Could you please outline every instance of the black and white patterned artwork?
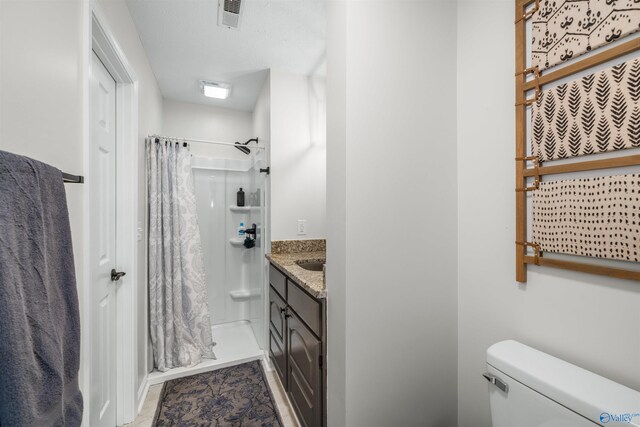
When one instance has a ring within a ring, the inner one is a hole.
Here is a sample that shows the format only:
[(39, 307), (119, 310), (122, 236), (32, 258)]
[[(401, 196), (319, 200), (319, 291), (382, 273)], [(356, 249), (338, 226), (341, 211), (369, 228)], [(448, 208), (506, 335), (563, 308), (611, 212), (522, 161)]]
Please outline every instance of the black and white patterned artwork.
[(576, 57), (597, 48), (620, 39), (640, 30), (640, 2), (633, 0), (541, 0), (539, 10), (532, 16), (532, 66), (537, 66), (543, 70)]
[(532, 105), (531, 118), (532, 154), (538, 156), (541, 161), (558, 159), (631, 148), (640, 147), (640, 57), (582, 78), (542, 92), (537, 101)]
[(640, 175), (636, 174), (612, 176), (546, 182), (542, 182), (539, 189), (533, 192), (532, 206), (533, 210), (532, 233), (533, 242), (539, 244), (542, 251), (640, 262)]

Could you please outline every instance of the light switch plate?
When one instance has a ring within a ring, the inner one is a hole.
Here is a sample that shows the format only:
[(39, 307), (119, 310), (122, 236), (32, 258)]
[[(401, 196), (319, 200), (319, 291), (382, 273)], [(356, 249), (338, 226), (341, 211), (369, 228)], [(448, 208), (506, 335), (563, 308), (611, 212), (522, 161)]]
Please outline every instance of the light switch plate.
[(299, 219), (301, 220), (298, 220), (298, 230), (297, 234), (300, 235), (306, 235), (307, 233), (306, 229), (307, 227), (307, 220), (303, 219)]

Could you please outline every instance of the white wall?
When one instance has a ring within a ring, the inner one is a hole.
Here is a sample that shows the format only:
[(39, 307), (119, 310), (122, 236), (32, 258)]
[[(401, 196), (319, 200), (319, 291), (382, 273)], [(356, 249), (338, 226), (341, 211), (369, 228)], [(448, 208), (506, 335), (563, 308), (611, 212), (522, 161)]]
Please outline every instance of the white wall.
[[(250, 139), (255, 137), (253, 130), (253, 113), (198, 104), (186, 103), (178, 101), (165, 99), (163, 104), (162, 131), (158, 130), (154, 132), (168, 136), (227, 142), (239, 142), (243, 143)], [(240, 151), (232, 147), (199, 143), (191, 143), (191, 150), (194, 155), (205, 155), (217, 157), (246, 160), (248, 157)]]
[(269, 72), (262, 87), (252, 114), (252, 123), (253, 135), (259, 138), (261, 144), (264, 143), (268, 150), (270, 146), (271, 130), (271, 103), (270, 92), (271, 88), (270, 77), (270, 72)]
[[(322, 121), (326, 120), (322, 113), (312, 115), (312, 111), (318, 113), (318, 100), (314, 98), (314, 94), (324, 95), (325, 89), (322, 79), (288, 73), (278, 70), (270, 70), (271, 160), (271, 231), (273, 240), (288, 239), (310, 239), (326, 237), (326, 136), (317, 130), (325, 127)], [(307, 235), (298, 235), (297, 224), (299, 219), (307, 220)], [(320, 99), (320, 111), (324, 106)]]
[[(1, 0), (0, 5), (0, 149), (26, 156), (48, 163), (66, 172), (80, 175), (86, 173), (83, 158), (83, 90), (87, 76), (83, 61), (84, 46), (82, 38), (83, 16), (84, 10), (81, 2), (61, 1), (21, 1)], [(82, 304), (85, 289), (88, 284), (83, 282), (83, 222), (84, 186), (75, 184), (67, 184), (65, 188), (70, 219), (79, 299)], [(82, 374), (86, 362), (81, 358), (80, 384), (83, 390), (87, 380)], [(82, 321), (83, 310), (81, 305), (80, 312)], [(83, 340), (86, 332), (83, 327)]]
[[(330, 2), (328, 13), (328, 84), (328, 200), (330, 223), (327, 284), (329, 313), (328, 350), (329, 426), (456, 426), (457, 269), (456, 81), (455, 71), (456, 3), (449, 1), (408, 1), (402, 2), (359, 2)], [(332, 242), (337, 233), (344, 233), (345, 238)]]
[(638, 283), (554, 269), (530, 266), (527, 285), (515, 285), (515, 237), (514, 147), (514, 74), (513, 1), (458, 0), (458, 156), (459, 256), (458, 265), (459, 285), (458, 414), (460, 427), (487, 427), (491, 425), (486, 382), (481, 376), (485, 369), (485, 352), (490, 345), (503, 339), (515, 339), (635, 389), (640, 389), (640, 287)]
[(346, 55), (347, 49), (345, 41), (347, 32), (347, 9), (344, 2), (331, 1), (327, 3), (327, 94), (327, 202), (327, 247), (326, 285), (328, 291), (327, 306), (327, 387), (327, 425), (339, 427), (346, 425), (346, 326), (347, 291), (346, 286), (347, 275), (346, 242), (346, 184), (347, 158), (346, 160), (347, 78)]
[[(82, 61), (83, 45), (80, 37), (83, 14), (83, 10), (80, 3), (65, 1), (21, 1), (1, 0), (0, 5), (0, 149), (33, 158), (50, 164), (66, 172), (79, 175), (84, 173), (82, 131), (83, 127), (82, 118), (83, 80), (86, 76)], [(67, 184), (66, 188), (73, 241), (78, 288), (81, 295), (84, 287), (82, 281), (83, 227), (83, 186)]]

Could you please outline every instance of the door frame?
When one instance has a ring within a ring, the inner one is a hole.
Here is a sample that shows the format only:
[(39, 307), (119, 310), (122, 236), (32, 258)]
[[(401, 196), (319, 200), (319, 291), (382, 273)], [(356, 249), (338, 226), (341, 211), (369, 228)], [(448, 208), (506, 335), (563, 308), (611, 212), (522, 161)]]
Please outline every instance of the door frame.
[[(85, 12), (86, 20), (85, 33), (87, 37), (85, 63), (85, 119), (84, 138), (86, 187), (84, 196), (85, 206), (84, 240), (86, 249), (91, 247), (91, 219), (89, 215), (89, 193), (100, 190), (93, 184), (90, 157), (90, 98), (91, 55), (96, 54), (116, 82), (116, 196), (117, 200), (116, 221), (116, 268), (127, 273), (118, 283), (116, 293), (116, 399), (116, 420), (118, 425), (134, 421), (138, 411), (138, 400), (143, 399), (147, 389), (145, 380), (140, 388), (136, 389), (138, 374), (138, 339), (137, 321), (138, 307), (137, 294), (139, 261), (138, 256), (138, 161), (139, 157), (138, 126), (138, 79), (109, 26), (108, 21), (96, 1), (89, 1)], [(87, 250), (83, 264), (88, 267), (84, 273), (85, 290), (83, 298), (85, 323), (82, 347), (84, 358), (83, 378), (85, 402), (84, 424), (88, 426), (90, 409), (92, 348), (89, 333), (93, 320), (93, 311), (91, 307), (91, 265)]]

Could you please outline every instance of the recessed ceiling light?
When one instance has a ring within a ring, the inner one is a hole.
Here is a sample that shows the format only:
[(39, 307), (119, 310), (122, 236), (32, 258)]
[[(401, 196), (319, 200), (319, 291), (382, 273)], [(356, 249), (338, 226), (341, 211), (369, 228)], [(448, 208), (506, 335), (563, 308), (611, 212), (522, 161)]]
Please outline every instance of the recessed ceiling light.
[(225, 99), (229, 96), (231, 85), (212, 82), (203, 80), (200, 83), (202, 93), (207, 97), (221, 99)]

